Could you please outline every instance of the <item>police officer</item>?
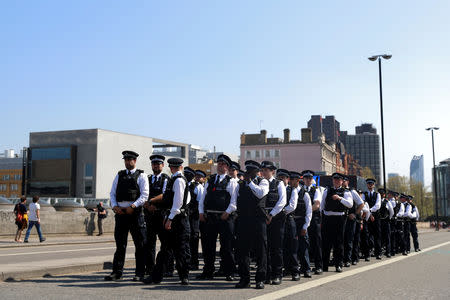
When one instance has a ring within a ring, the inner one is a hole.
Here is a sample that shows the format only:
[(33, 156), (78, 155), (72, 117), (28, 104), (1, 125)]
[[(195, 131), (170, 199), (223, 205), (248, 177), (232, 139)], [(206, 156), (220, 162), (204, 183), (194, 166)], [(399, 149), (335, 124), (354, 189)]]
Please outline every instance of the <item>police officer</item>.
[(189, 266), (191, 270), (198, 270), (199, 262), (199, 255), (198, 248), (200, 231), (199, 224), (199, 218), (198, 203), (197, 199), (200, 198), (203, 192), (203, 186), (200, 182), (200, 178), (206, 177), (206, 175), (203, 171), (199, 170), (194, 170), (189, 167), (184, 167), (184, 174), (188, 182), (191, 199), (187, 207), (191, 232), (190, 235), (190, 246), (191, 258)]
[[(312, 216), (312, 205), (309, 193), (300, 184), (300, 174), (292, 173), (295, 178), (292, 183), (292, 187), (293, 189), (290, 201), (291, 205), (286, 208), (286, 213), (289, 213), (293, 211), (293, 216), (296, 226), (296, 234), (298, 242), (298, 247), (297, 256), (301, 267), (299, 271), (304, 274), (304, 277), (311, 278), (311, 272), (309, 254), (309, 247), (308, 228), (310, 224)], [(305, 175), (305, 172), (301, 173)]]
[(418, 233), (416, 223), (419, 219), (420, 218), (419, 211), (417, 207), (413, 202), (412, 204), (413, 196), (409, 195), (408, 196), (408, 202), (411, 206), (411, 213), (409, 217), (410, 219), (410, 230), (411, 236), (413, 240), (413, 244), (414, 246), (415, 252), (422, 251), (419, 247), (418, 237)]
[(344, 236), (344, 267), (350, 267), (352, 259), (353, 241), (355, 237), (355, 232), (358, 219), (361, 219), (361, 211), (364, 207), (364, 203), (360, 196), (354, 189), (349, 187), (349, 177), (344, 174), (343, 187), (349, 190), (352, 196), (353, 204), (348, 213), (345, 229)]
[(144, 217), (142, 213), (142, 206), (148, 198), (149, 192), (149, 186), (147, 176), (143, 171), (136, 168), (136, 161), (139, 154), (133, 151), (122, 151), (126, 169), (118, 172), (113, 182), (110, 194), (111, 205), (115, 214), (115, 225), (114, 236), (116, 244), (116, 251), (114, 255), (112, 273), (104, 278), (107, 281), (114, 281), (118, 280), (122, 277), (126, 251), (128, 235), (129, 231), (131, 233), (135, 247), (136, 267), (134, 281), (139, 281), (143, 280), (145, 271), (145, 249), (146, 229)]
[(231, 161), (231, 164), (229, 169), (228, 174), (233, 180), (239, 181), (238, 175), (240, 171), (240, 167), (239, 163), (235, 162), (236, 161)]
[(273, 162), (267, 161), (263, 161), (261, 164), (261, 169), (263, 177), (269, 182), (269, 191), (266, 200), (265, 208), (267, 221), (268, 258), (266, 282), (264, 283), (269, 284), (277, 285), (281, 284), (282, 279), (283, 257), (283, 247), (284, 229), (286, 216), (283, 210), (286, 204), (286, 188), (283, 182), (274, 178), (276, 167)]
[[(144, 202), (144, 212), (147, 230), (146, 245), (146, 275), (149, 276), (154, 268), (156, 256), (156, 238), (164, 231), (163, 224), (164, 215), (157, 203), (150, 204), (151, 200), (159, 199), (161, 200), (167, 184), (169, 177), (167, 174), (162, 173), (164, 166), (165, 157), (161, 155), (156, 154), (150, 156), (151, 165), (153, 174), (148, 176), (149, 186), (149, 201)], [(171, 269), (173, 273), (173, 259), (169, 259), (166, 269)]]
[(250, 253), (254, 248), (256, 258), (257, 268), (255, 277), (256, 283), (256, 289), (264, 289), (264, 281), (266, 277), (267, 269), (267, 215), (265, 209), (266, 200), (269, 189), (269, 182), (265, 178), (257, 177), (257, 174), (261, 167), (259, 163), (249, 159), (245, 164), (246, 171), (244, 181), (239, 182), (238, 188), (237, 209), (238, 216), (237, 221), (237, 246), (240, 281), (235, 287), (238, 288), (245, 288), (250, 287)]
[(406, 253), (410, 253), (411, 246), (410, 245), (410, 239), (412, 212), (412, 206), (409, 202), (409, 196), (405, 194), (403, 194), (404, 201), (403, 203), (405, 207), (405, 210), (403, 214), (404, 226), (404, 234), (403, 236), (405, 244)]
[(310, 248), (311, 252), (310, 255), (314, 261), (314, 274), (319, 275), (323, 273), (322, 246), (321, 219), (320, 204), (321, 204), (322, 196), (321, 190), (316, 186), (313, 178), (315, 174), (312, 170), (304, 170), (302, 173), (304, 184), (304, 189), (309, 195), (312, 202), (312, 216), (310, 224), (308, 228), (308, 235), (310, 242)]
[(397, 252), (398, 248), (398, 243), (396, 238), (397, 234), (397, 224), (396, 226), (397, 219), (397, 215), (400, 208), (400, 204), (397, 200), (396, 197), (398, 197), (398, 193), (394, 191), (388, 189), (387, 193), (387, 197), (390, 204), (393, 210), (393, 216), (390, 221), (390, 227), (391, 233), (390, 237), (391, 247), (391, 256), (395, 256)]
[(379, 193), (375, 191), (375, 186), (376, 180), (369, 177), (366, 181), (368, 190), (363, 194), (362, 199), (369, 204), (371, 215), (368, 224), (369, 233), (373, 237), (375, 252), (376, 259), (381, 259), (381, 232), (380, 223), (379, 210), (381, 206), (381, 197)]
[(407, 230), (409, 233), (409, 223), (406, 222), (405, 219), (407, 215), (406, 212), (407, 198), (408, 198), (405, 194), (401, 193), (400, 196), (400, 204), (399, 211), (396, 216), (397, 218), (397, 231), (398, 235), (396, 240), (399, 244), (399, 250), (401, 251), (402, 255), (406, 256), (408, 253), (406, 245), (406, 240), (405, 236)]
[(333, 186), (326, 189), (323, 194), (321, 204), (321, 210), (323, 213), (322, 229), (323, 245), (322, 249), (323, 253), (324, 266), (323, 270), (328, 272), (328, 266), (330, 258), (330, 253), (332, 246), (333, 248), (334, 263), (336, 268), (336, 272), (342, 272), (344, 248), (343, 244), (347, 210), (353, 206), (353, 202), (351, 192), (342, 187), (343, 181), (343, 175), (339, 173), (333, 173), (332, 176)]
[(386, 192), (383, 188), (378, 190), (382, 199), (379, 211), (380, 224), (381, 230), (381, 242), (385, 249), (385, 254), (387, 258), (391, 257), (391, 238), (390, 240), (391, 235), (390, 220), (394, 215), (394, 211), (388, 199), (385, 198)]
[[(356, 213), (355, 224), (355, 231), (353, 239), (352, 248), (352, 256), (351, 254), (352, 265), (357, 265), (359, 261), (360, 255), (361, 236), (361, 232), (368, 226), (364, 226), (364, 223), (366, 223), (370, 216), (370, 210), (368, 204), (365, 202), (363, 202), (363, 207), (359, 215), (357, 214)], [(359, 190), (357, 192), (359, 196), (361, 198), (362, 192), (363, 191)]]
[(236, 191), (238, 184), (236, 180), (232, 180), (228, 173), (231, 164), (231, 160), (227, 155), (221, 154), (217, 160), (217, 174), (210, 177), (205, 186), (205, 190), (199, 201), (200, 222), (205, 222), (205, 233), (202, 237), (205, 248), (203, 251), (205, 265), (202, 273), (196, 278), (201, 279), (212, 279), (214, 276), (217, 236), (219, 235), (224, 272), (226, 281), (234, 281), (233, 274), (235, 263), (232, 246), (234, 234), (234, 212), (236, 209), (236, 200), (237, 196)]
[[(165, 263), (170, 255), (170, 250), (172, 250), (176, 261), (176, 268), (182, 285), (188, 285), (189, 281), (188, 277), (189, 273), (190, 251), (189, 247), (190, 231), (190, 226), (186, 208), (190, 201), (190, 197), (188, 181), (183, 175), (183, 160), (179, 158), (171, 158), (167, 160), (172, 174), (168, 182), (160, 204), (165, 211), (165, 216), (163, 223), (165, 230), (160, 238), (161, 242), (161, 247), (156, 259), (156, 264), (150, 278), (145, 282), (158, 284), (162, 281), (164, 274)], [(153, 204), (153, 199), (150, 203)]]

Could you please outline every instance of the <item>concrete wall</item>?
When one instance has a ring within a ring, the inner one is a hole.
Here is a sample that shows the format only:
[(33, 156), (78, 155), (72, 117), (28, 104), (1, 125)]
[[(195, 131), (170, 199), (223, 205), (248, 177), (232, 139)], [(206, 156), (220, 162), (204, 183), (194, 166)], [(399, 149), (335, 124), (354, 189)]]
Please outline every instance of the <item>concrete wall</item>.
[[(47, 234), (85, 234), (90, 235), (98, 233), (97, 222), (97, 213), (82, 212), (51, 212), (41, 211), (41, 226), (44, 237)], [(13, 212), (0, 211), (0, 236), (15, 234), (17, 227), (15, 224), (15, 216)], [(103, 229), (104, 233), (114, 233), (114, 214), (112, 210), (108, 210), (108, 217), (103, 222)], [(33, 227), (32, 232), (32, 236), (37, 236), (37, 231)]]

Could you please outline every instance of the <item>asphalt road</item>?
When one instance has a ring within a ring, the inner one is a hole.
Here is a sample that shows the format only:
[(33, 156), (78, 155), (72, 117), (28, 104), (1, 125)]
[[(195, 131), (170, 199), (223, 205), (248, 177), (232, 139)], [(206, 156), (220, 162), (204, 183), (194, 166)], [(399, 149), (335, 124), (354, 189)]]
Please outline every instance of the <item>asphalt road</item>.
[[(256, 297), (260, 299), (298, 298), (311, 299), (324, 299), (328, 298), (345, 299), (450, 299), (450, 232), (436, 232), (419, 234), (419, 238), (423, 251), (406, 257), (400, 256), (380, 261), (373, 260), (369, 263), (360, 263), (357, 267), (346, 268), (343, 273), (328, 272), (310, 279), (303, 278), (298, 282), (291, 282), (288, 277), (281, 286), (268, 286), (263, 290), (248, 289), (238, 290), (234, 288), (234, 284), (220, 280), (208, 281), (200, 281), (193, 279), (198, 272), (191, 273), (191, 285), (186, 287), (180, 286), (176, 277), (165, 281), (160, 285), (146, 285), (129, 281), (133, 275), (133, 269), (127, 269), (123, 280), (119, 282), (104, 282), (102, 277), (110, 271), (59, 276), (12, 282), (0, 282), (0, 299), (7, 299), (45, 299), (139, 299), (143, 298), (152, 299), (209, 299), (213, 298), (222, 299), (248, 299)], [(92, 244), (92, 251), (113, 251), (113, 249), (93, 250), (102, 246)], [(9, 256), (11, 262), (21, 256)], [(7, 258), (0, 256), (2, 265)], [(69, 256), (73, 254), (67, 251), (66, 254), (57, 254)], [(42, 246), (35, 250), (42, 251)], [(63, 247), (61, 250), (70, 250)]]

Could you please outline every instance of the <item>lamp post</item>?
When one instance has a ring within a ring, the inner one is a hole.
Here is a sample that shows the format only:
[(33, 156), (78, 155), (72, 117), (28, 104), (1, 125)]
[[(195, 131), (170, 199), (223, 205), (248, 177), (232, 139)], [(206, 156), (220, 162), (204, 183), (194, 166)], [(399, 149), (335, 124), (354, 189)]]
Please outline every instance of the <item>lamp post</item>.
[(386, 191), (386, 178), (385, 161), (385, 157), (384, 136), (384, 128), (383, 107), (382, 86), (382, 79), (381, 62), (381, 58), (388, 60), (393, 56), (391, 55), (386, 54), (383, 54), (379, 55), (374, 55), (368, 58), (370, 61), (374, 61), (378, 60), (379, 70), (379, 76), (380, 98), (380, 105), (381, 125), (382, 147), (382, 153), (383, 175), (383, 187)]
[(426, 128), (427, 131), (431, 131), (432, 141), (433, 162), (433, 174), (434, 190), (435, 204), (436, 224), (436, 231), (439, 231), (438, 209), (438, 205), (437, 188), (437, 181), (436, 170), (435, 159), (434, 140), (434, 131), (440, 129), (437, 127), (429, 127), (431, 128)]

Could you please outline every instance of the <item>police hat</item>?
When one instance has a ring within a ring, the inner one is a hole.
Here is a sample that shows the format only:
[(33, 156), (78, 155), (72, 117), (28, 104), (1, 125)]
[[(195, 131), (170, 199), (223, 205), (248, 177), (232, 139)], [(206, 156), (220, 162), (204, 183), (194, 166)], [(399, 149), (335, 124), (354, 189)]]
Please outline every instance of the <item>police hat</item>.
[(288, 176), (292, 179), (300, 179), (302, 175), (301, 174), (301, 173), (295, 171), (291, 171), (289, 172), (290, 176)]
[(379, 188), (378, 191), (380, 194), (386, 194), (386, 190), (382, 188)]
[(332, 174), (332, 178), (337, 179), (344, 179), (344, 175), (340, 173), (336, 172)]
[(387, 190), (387, 194), (390, 194), (394, 196), (394, 197), (399, 195), (398, 194), (398, 193), (394, 191), (391, 190)]
[(231, 166), (232, 162), (232, 161), (228, 156), (224, 154), (220, 154), (217, 159), (217, 162), (222, 162), (228, 165), (229, 166)]
[(304, 177), (313, 177), (315, 175), (313, 171), (309, 170), (305, 170), (301, 172), (301, 175)]
[(245, 171), (241, 170), (240, 169), (237, 175), (238, 177), (243, 176), (244, 176)]
[(254, 169), (260, 170), (261, 166), (258, 162), (252, 160), (248, 160), (244, 162), (245, 166), (245, 167), (247, 171)]
[(276, 173), (277, 176), (284, 176), (289, 177), (289, 171), (285, 169), (278, 169)]
[(411, 200), (414, 198), (412, 195), (407, 195), (408, 199)]
[(403, 193), (401, 193), (400, 196), (400, 198), (408, 199), (408, 196)]
[(269, 161), (263, 161), (261, 164), (261, 168), (267, 168), (272, 170), (276, 170), (277, 169), (273, 162)]
[(133, 151), (127, 150), (126, 150), (122, 152), (123, 158), (124, 159), (128, 158), (135, 159), (139, 156), (139, 154)]
[(151, 161), (151, 163), (164, 163), (165, 159), (166, 158), (162, 155), (154, 154), (155, 155), (151, 155), (149, 158)]
[(233, 169), (237, 170), (238, 171), (240, 170), (240, 166), (239, 163), (235, 162), (236, 161), (231, 161), (231, 163), (230, 168)]
[(187, 174), (191, 174), (189, 175), (195, 176), (195, 172), (194, 169), (191, 168), (187, 166), (184, 168), (184, 173), (185, 175)]
[(376, 182), (376, 180), (372, 178), (367, 178), (366, 181), (367, 184), (373, 183), (374, 185)]
[(201, 176), (202, 177), (206, 177), (206, 173), (204, 171), (200, 170), (195, 170), (195, 175)]
[(349, 177), (347, 175), (343, 174), (343, 180), (345, 181), (349, 181)]
[(178, 167), (182, 166), (183, 162), (184, 162), (183, 159), (179, 158), (171, 158), (166, 161), (169, 163), (169, 167)]

